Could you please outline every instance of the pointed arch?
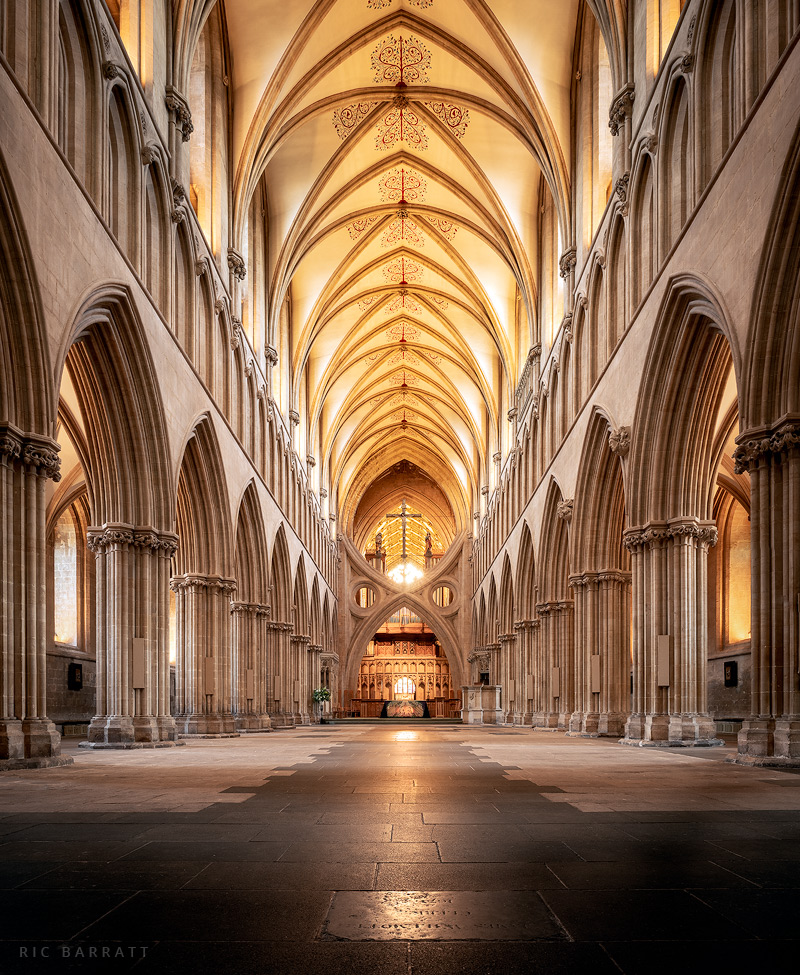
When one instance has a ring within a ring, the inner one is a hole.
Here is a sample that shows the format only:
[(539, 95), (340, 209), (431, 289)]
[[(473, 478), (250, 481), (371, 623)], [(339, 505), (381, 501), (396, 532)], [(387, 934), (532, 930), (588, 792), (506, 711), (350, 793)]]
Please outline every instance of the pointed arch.
[(308, 636), (310, 632), (310, 608), (304, 556), (301, 554), (296, 570), (293, 594), (294, 634)]
[(235, 577), (237, 581), (238, 597), (241, 601), (254, 604), (267, 605), (269, 601), (269, 591), (266, 558), (266, 543), (263, 516), (254, 483), (252, 479), (248, 484), (242, 497), (237, 518), (235, 549)]
[(761, 259), (750, 319), (747, 347), (752, 350), (743, 380), (742, 429), (757, 429), (773, 425), (782, 416), (800, 413), (800, 126), (797, 127), (775, 200)]
[(612, 569), (630, 571), (630, 556), (621, 541), (625, 524), (625, 494), (621, 461), (611, 451), (608, 443), (612, 427), (607, 415), (598, 408), (594, 408), (590, 421), (579, 466), (572, 527), (571, 562), (579, 572), (596, 572)]
[(718, 459), (713, 450), (718, 415), (732, 367), (737, 378), (740, 372), (737, 348), (721, 300), (707, 283), (693, 275), (680, 275), (670, 281), (659, 311), (638, 395), (630, 458), (631, 481), (629, 507), (633, 526), (680, 516), (706, 520), (711, 519)]
[(533, 537), (527, 520), (523, 525), (522, 535), (517, 563), (516, 581), (517, 607), (519, 618), (527, 620), (532, 619), (535, 611), (537, 587)]
[(109, 285), (91, 294), (84, 302), (75, 319), (65, 364), (76, 393), (86, 432), (89, 466), (87, 474), (92, 486), (93, 518), (96, 525), (117, 522), (171, 531), (173, 519), (173, 485), (164, 412), (155, 369), (138, 315), (128, 290), (121, 286)]
[(186, 443), (178, 477), (176, 522), (180, 543), (176, 560), (178, 574), (194, 573), (231, 578), (233, 567), (233, 551), (226, 477), (213, 424), (209, 415), (205, 413), (195, 424)]
[(56, 390), (47, 378), (50, 374), (50, 358), (38, 286), (24, 224), (2, 153), (0, 151), (0, 418), (13, 424), (23, 431), (49, 435), (54, 433), (56, 406)]
[(559, 486), (555, 478), (551, 478), (548, 486), (543, 519), (538, 560), (540, 589), (540, 601), (549, 603), (569, 598), (568, 578), (570, 573), (569, 550), (569, 534), (566, 521), (558, 516), (558, 506), (564, 500)]
[(515, 605), (513, 577), (509, 555), (506, 553), (503, 564), (498, 600), (499, 633), (504, 634), (512, 634), (515, 620)]
[(284, 527), (282, 523), (278, 528), (273, 545), (270, 573), (271, 587), (271, 617), (273, 621), (288, 623), (292, 622), (292, 606), (293, 594), (291, 582), (292, 577), (288, 546), (286, 539)]

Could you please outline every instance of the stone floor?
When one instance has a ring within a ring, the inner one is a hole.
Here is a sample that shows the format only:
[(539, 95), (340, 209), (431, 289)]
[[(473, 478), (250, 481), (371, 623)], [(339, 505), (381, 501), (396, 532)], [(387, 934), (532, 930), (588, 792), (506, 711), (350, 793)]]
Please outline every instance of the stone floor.
[(0, 971), (183, 973), (374, 975), (522, 973), (687, 973), (777, 967), (800, 948), (800, 774), (725, 764), (733, 749), (662, 750), (622, 748), (613, 742), (510, 729), (424, 725), (408, 727), (315, 727), (236, 739), (194, 741), (182, 748), (143, 752), (86, 752), (68, 744), (74, 766), (0, 775)]

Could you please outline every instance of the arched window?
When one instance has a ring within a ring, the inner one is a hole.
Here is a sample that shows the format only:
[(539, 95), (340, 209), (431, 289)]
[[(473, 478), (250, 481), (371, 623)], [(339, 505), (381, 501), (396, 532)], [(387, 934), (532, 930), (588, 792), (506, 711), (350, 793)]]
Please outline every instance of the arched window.
[(415, 684), (409, 677), (401, 677), (396, 682), (394, 686), (394, 694), (397, 699), (413, 698), (416, 689)]
[(75, 519), (71, 510), (67, 509), (63, 512), (55, 526), (53, 540), (54, 586), (54, 638), (57, 643), (77, 646), (79, 637), (79, 614), (80, 596), (79, 573), (78, 535)]

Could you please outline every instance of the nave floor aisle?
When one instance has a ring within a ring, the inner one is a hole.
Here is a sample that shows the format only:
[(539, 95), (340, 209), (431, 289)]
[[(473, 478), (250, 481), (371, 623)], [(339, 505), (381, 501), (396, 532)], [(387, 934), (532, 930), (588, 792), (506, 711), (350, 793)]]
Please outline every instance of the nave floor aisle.
[(88, 752), (74, 748), (74, 766), (0, 776), (0, 972), (213, 973), (284, 975), (413, 975), (513, 973), (684, 973), (776, 967), (798, 950), (800, 906), (800, 774), (726, 765), (728, 750), (653, 750), (516, 729), (422, 726), (418, 728), (321, 726), (237, 739), (193, 741), (185, 747), (152, 751)]

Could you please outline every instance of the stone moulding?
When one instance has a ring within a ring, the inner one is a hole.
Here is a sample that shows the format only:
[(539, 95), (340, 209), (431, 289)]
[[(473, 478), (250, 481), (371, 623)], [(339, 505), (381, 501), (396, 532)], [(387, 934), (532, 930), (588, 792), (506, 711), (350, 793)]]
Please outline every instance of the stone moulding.
[(181, 131), (183, 142), (188, 142), (194, 129), (191, 112), (186, 98), (176, 89), (170, 85), (166, 85), (165, 103), (167, 108), (175, 117), (175, 124)]
[(733, 454), (735, 473), (740, 474), (751, 470), (756, 467), (761, 459), (770, 455), (776, 456), (797, 448), (800, 444), (800, 421), (790, 420), (782, 423), (773, 430), (754, 435), (752, 432), (747, 432), (738, 437), (738, 445)]
[(632, 106), (635, 99), (635, 87), (633, 83), (627, 83), (617, 94), (612, 101), (609, 112), (609, 128), (613, 136), (618, 135), (620, 130), (624, 125), (626, 119), (629, 118), (632, 112)]
[(60, 446), (49, 438), (21, 431), (12, 424), (1, 424), (0, 429), (0, 463), (8, 463), (18, 462), (27, 467), (36, 475), (58, 482), (61, 478), (59, 452)]
[(631, 552), (661, 544), (675, 538), (694, 538), (701, 544), (706, 544), (710, 547), (717, 545), (718, 535), (716, 527), (695, 522), (684, 522), (671, 525), (649, 525), (642, 528), (629, 529), (624, 533), (623, 540), (626, 548)]
[(114, 546), (124, 545), (142, 549), (148, 549), (154, 553), (161, 553), (166, 557), (172, 557), (178, 549), (178, 536), (171, 532), (159, 531), (150, 527), (136, 527), (125, 524), (108, 524), (102, 527), (90, 527), (87, 532), (87, 546), (94, 554), (99, 554)]

